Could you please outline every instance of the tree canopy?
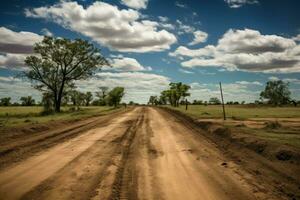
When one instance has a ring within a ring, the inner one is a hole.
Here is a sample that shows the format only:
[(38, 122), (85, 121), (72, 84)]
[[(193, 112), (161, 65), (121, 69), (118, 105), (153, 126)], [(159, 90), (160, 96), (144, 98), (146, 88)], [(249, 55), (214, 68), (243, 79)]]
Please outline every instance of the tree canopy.
[(112, 89), (108, 94), (108, 100), (109, 104), (115, 106), (113, 107), (117, 107), (120, 103), (125, 93), (124, 92), (124, 88), (122, 87), (116, 87)]
[(218, 105), (222, 103), (221, 102), (219, 98), (215, 97), (212, 97), (209, 99), (209, 103), (214, 105)]
[(289, 89), (289, 83), (285, 82), (281, 80), (277, 80), (273, 81), (269, 81), (267, 82), (264, 90), (260, 93), (260, 97), (263, 99), (267, 99), (269, 104), (278, 105), (282, 105), (290, 103), (291, 97), (291, 93)]
[(179, 106), (180, 100), (183, 100), (185, 97), (190, 96), (190, 92), (189, 94), (188, 91), (190, 88), (190, 86), (182, 83), (182, 82), (175, 83), (173, 82), (169, 84), (170, 88), (170, 89), (162, 91), (159, 99), (159, 103), (161, 104), (165, 104), (169, 103), (173, 106)]
[(108, 64), (105, 58), (101, 55), (99, 50), (90, 43), (81, 39), (71, 40), (63, 38), (59, 38), (45, 37), (42, 42), (34, 44), (34, 53), (37, 55), (28, 56), (25, 60), (26, 65), (29, 67), (29, 70), (24, 72), (25, 76), (30, 79), (36, 88), (44, 92), (48, 92), (52, 93), (55, 111), (60, 113), (61, 102), (66, 88), (74, 85), (74, 81), (88, 78), (94, 73), (96, 69)]
[(156, 96), (150, 96), (148, 103), (149, 104), (153, 105), (157, 105), (159, 102), (158, 97)]
[(93, 98), (93, 97), (92, 93), (88, 91), (88, 93), (87, 91), (84, 95), (85, 106), (89, 106)]

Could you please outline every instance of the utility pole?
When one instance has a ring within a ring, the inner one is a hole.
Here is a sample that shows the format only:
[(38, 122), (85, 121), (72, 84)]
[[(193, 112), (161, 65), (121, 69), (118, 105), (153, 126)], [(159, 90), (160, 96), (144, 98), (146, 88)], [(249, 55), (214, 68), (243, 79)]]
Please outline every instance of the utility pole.
[(219, 82), (220, 88), (221, 98), (222, 102), (223, 114), (223, 119), (226, 120), (225, 106), (224, 103), (223, 94), (221, 82)]
[(186, 110), (188, 110), (188, 103), (187, 99), (185, 100), (186, 106)]

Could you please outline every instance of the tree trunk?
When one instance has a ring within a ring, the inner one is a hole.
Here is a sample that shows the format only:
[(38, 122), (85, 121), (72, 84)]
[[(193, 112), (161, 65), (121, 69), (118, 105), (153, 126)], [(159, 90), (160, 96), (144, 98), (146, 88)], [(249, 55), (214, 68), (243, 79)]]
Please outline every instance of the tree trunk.
[(56, 112), (60, 112), (61, 111), (60, 107), (61, 109), (61, 103), (63, 95), (64, 83), (65, 82), (63, 79), (62, 84), (58, 93), (58, 95), (56, 101), (55, 110)]
[(60, 112), (61, 102), (61, 100), (56, 99), (55, 106), (55, 112)]

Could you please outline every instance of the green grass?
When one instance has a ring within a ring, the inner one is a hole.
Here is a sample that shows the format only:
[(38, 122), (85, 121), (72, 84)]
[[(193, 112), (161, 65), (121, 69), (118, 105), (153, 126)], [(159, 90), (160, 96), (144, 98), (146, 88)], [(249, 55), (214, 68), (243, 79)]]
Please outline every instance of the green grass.
[[(300, 117), (300, 107), (271, 107), (265, 106), (245, 105), (225, 105), (226, 113), (228, 118), (238, 119), (259, 118), (295, 118)], [(176, 107), (166, 106), (173, 109), (178, 110), (187, 114), (195, 118), (209, 119), (210, 118), (214, 119), (223, 117), (222, 109), (222, 105), (210, 105), (206, 106), (202, 105), (189, 105), (187, 112), (184, 106)]]
[[(276, 107), (241, 105), (226, 105), (226, 109), (227, 117), (239, 120), (247, 119), (272, 118), (300, 118), (300, 107)], [(273, 143), (281, 144), (285, 144), (299, 148), (300, 148), (300, 139), (299, 128), (281, 127), (272, 129), (264, 128), (237, 127), (229, 123), (224, 125), (230, 128), (238, 130), (237, 132), (241, 134), (246, 134), (249, 136), (253, 136), (258, 139), (266, 140)], [(169, 107), (187, 114), (192, 117), (198, 119), (220, 119), (223, 117), (222, 112), (222, 105), (211, 105), (207, 106), (201, 105), (190, 105), (187, 111), (185, 110), (185, 106), (180, 106), (179, 108)]]
[(0, 107), (0, 117), (2, 118), (8, 116), (20, 117), (25, 116), (23, 117), (30, 116), (36, 115), (42, 112), (43, 108), (44, 107), (36, 106), (8, 106), (6, 107)]
[(97, 106), (81, 107), (80, 111), (72, 111), (74, 112), (69, 111), (70, 107), (62, 107), (63, 112), (55, 114), (47, 115), (41, 115), (43, 108), (38, 106), (24, 107), (19, 106), (15, 107), (0, 107), (0, 126), (11, 127), (20, 126), (28, 124), (46, 123), (50, 121), (65, 120), (76, 120), (93, 116), (101, 115), (113, 112), (116, 110), (111, 107), (105, 106), (100, 106), (102, 107)]
[(254, 129), (246, 127), (241, 128), (241, 130), (242, 130), (248, 134), (250, 134), (254, 135), (258, 138), (260, 138), (266, 140), (275, 142), (281, 144), (287, 144), (295, 147), (300, 148), (300, 136), (299, 132), (295, 130), (293, 131), (288, 129), (284, 129), (280, 128), (275, 130), (261, 129)]

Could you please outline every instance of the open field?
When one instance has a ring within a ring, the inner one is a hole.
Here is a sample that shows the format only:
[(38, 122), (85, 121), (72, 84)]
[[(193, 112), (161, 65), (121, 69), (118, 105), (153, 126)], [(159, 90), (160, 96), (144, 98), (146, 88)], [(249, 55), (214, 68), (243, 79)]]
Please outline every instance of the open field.
[[(246, 105), (225, 105), (226, 113), (228, 118), (240, 119), (259, 118), (300, 118), (300, 107), (272, 107), (268, 106)], [(180, 111), (181, 111), (190, 115), (195, 118), (201, 118), (205, 119), (212, 118), (223, 118), (222, 105), (189, 105), (187, 112), (185, 109), (185, 105), (182, 105), (178, 107), (174, 107), (166, 106)]]
[(300, 197), (299, 178), (300, 169), (296, 163), (285, 162), (278, 160), (269, 160), (254, 152), (239, 146), (232, 146), (226, 149), (226, 141), (218, 140), (217, 144), (207, 136), (207, 132), (187, 119), (176, 114), (159, 108), (151, 107), (135, 107), (102, 116), (91, 118), (78, 122), (40, 132), (16, 135), (8, 140), (0, 140), (0, 199), (129, 199), (147, 199), (186, 200), (239, 199), (247, 200), (258, 199), (296, 199)]
[(215, 123), (229, 128), (239, 136), (253, 137), (259, 140), (285, 145), (290, 145), (294, 147), (300, 148), (300, 107), (269, 107), (261, 106), (257, 107), (245, 105), (226, 105), (227, 120), (223, 121), (222, 109), (221, 105), (213, 105), (207, 106), (191, 105), (187, 111), (185, 110), (185, 106), (180, 106), (179, 108), (169, 107), (170, 108), (181, 112), (189, 116), (198, 121), (205, 122)]
[(45, 123), (51, 121), (72, 120), (76, 120), (88, 117), (100, 115), (115, 111), (113, 107), (103, 106), (98, 106), (80, 107), (80, 111), (70, 111), (70, 107), (62, 107), (63, 112), (57, 114), (47, 115), (41, 115), (43, 108), (38, 106), (18, 106), (16, 107), (10, 106), (8, 107), (0, 107), (0, 125), (3, 127), (13, 127), (26, 125), (31, 124), (36, 124)]

